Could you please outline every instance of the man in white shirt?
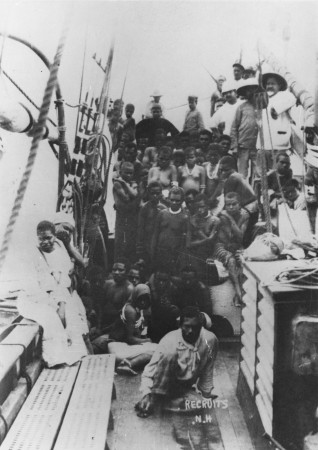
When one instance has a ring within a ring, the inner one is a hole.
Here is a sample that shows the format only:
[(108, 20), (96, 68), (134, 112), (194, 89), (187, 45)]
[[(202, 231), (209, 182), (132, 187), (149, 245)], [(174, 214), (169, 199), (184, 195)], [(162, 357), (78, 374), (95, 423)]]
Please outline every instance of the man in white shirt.
[(210, 120), (209, 126), (213, 133), (230, 135), (231, 129), (235, 114), (237, 108), (240, 103), (237, 98), (235, 82), (228, 81), (223, 84), (223, 89), (222, 94), (226, 101), (226, 103), (214, 113), (213, 117)]
[[(262, 119), (264, 138), (264, 146), (266, 162), (266, 167), (267, 171), (273, 168), (276, 157), (279, 152), (285, 152), (291, 148), (291, 123), (290, 110), (296, 103), (296, 99), (292, 93), (287, 90), (288, 85), (285, 79), (280, 75), (273, 72), (269, 72), (262, 75), (262, 82), (268, 95), (269, 99), (267, 108), (262, 110)], [(260, 147), (260, 137), (258, 134), (257, 145), (258, 152), (257, 165), (257, 169), (260, 174)]]

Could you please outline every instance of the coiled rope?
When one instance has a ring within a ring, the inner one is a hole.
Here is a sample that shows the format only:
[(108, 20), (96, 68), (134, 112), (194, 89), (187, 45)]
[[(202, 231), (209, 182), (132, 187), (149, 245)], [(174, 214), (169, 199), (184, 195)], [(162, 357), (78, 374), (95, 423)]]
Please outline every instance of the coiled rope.
[(50, 68), (50, 75), (45, 90), (37, 124), (36, 125), (26, 166), (17, 193), (5, 233), (0, 251), (0, 272), (1, 272), (9, 247), (9, 245), (17, 219), (19, 214), (34, 165), (40, 140), (42, 139), (54, 89), (56, 86), (58, 80), (57, 76), (65, 44), (67, 32), (67, 26), (65, 25), (62, 31), (52, 66)]

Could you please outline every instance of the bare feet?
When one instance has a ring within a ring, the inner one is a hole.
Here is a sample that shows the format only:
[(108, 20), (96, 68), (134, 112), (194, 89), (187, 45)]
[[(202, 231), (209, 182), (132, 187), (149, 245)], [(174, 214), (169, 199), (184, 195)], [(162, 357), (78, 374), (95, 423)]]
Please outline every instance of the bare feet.
[(117, 373), (120, 374), (124, 374), (136, 376), (137, 374), (137, 372), (132, 369), (130, 362), (126, 359), (124, 359), (118, 366), (116, 370)]

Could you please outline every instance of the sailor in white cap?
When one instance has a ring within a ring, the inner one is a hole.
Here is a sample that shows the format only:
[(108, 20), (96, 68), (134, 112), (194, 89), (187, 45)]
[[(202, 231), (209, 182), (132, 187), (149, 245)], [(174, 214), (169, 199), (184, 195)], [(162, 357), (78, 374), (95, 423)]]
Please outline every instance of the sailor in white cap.
[(236, 89), (236, 85), (234, 81), (228, 81), (223, 84), (222, 91), (223, 98), (226, 100), (225, 104), (220, 108), (218, 109), (210, 120), (209, 127), (214, 132), (223, 134), (230, 135), (231, 129), (235, 114), (237, 108), (241, 102), (241, 101), (237, 99)]
[(162, 113), (161, 112), (161, 117), (164, 117), (165, 108), (163, 104), (160, 101), (161, 98), (163, 94), (157, 89), (156, 88), (150, 96), (151, 97), (153, 97), (153, 99), (149, 102), (147, 104), (144, 118), (152, 118), (152, 107), (155, 106), (160, 105)]
[[(266, 109), (263, 109), (262, 116), (264, 139), (264, 147), (266, 160), (267, 170), (272, 168), (276, 159), (276, 155), (280, 152), (287, 152), (291, 147), (291, 124), (292, 120), (290, 114), (290, 110), (296, 103), (296, 99), (288, 89), (287, 81), (280, 75), (274, 72), (267, 72), (262, 75), (262, 82), (268, 96), (268, 105)], [(260, 169), (260, 157), (258, 151), (258, 158), (257, 165), (259, 171)], [(261, 148), (259, 135), (257, 142), (257, 150)]]

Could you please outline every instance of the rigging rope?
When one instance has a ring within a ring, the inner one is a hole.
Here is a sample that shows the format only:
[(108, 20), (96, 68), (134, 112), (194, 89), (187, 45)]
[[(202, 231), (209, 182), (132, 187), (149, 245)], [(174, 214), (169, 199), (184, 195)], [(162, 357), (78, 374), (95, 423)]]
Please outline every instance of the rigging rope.
[(7, 254), (14, 227), (19, 214), (34, 165), (37, 154), (39, 143), (42, 138), (51, 102), (52, 96), (58, 80), (57, 76), (65, 44), (67, 31), (67, 27), (64, 26), (61, 34), (53, 64), (50, 68), (50, 75), (45, 90), (37, 124), (36, 124), (26, 167), (21, 180), (14, 203), (11, 213), (9, 221), (7, 225), (0, 251), (0, 271), (1, 271)]

